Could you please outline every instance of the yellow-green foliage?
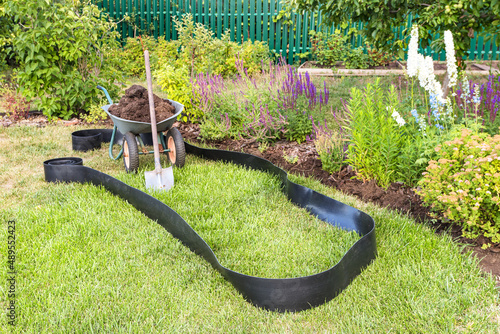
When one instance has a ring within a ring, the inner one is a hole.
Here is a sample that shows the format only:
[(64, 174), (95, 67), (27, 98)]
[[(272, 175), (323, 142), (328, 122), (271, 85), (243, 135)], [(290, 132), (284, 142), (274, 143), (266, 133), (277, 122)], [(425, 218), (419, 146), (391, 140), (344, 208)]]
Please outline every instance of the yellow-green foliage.
[(178, 41), (167, 41), (163, 39), (159, 39), (156, 45), (154, 52), (158, 60), (157, 64), (155, 64), (155, 69), (159, 68), (165, 64), (170, 64), (174, 62), (178, 57)]
[(177, 43), (174, 41), (166, 41), (160, 38), (157, 42), (154, 38), (145, 35), (140, 38), (127, 38), (125, 46), (116, 52), (119, 59), (119, 63), (118, 65), (123, 72), (124, 75), (131, 76), (144, 76), (145, 72), (144, 49), (148, 49), (150, 54), (150, 65), (152, 70), (154, 70), (166, 63), (171, 63), (177, 59)]
[(166, 41), (161, 38), (157, 41), (153, 38), (148, 36), (142, 36), (142, 44), (139, 38), (128, 38), (125, 46), (121, 49), (116, 50), (114, 57), (117, 61), (118, 66), (125, 76), (144, 76), (145, 72), (144, 65), (143, 47), (150, 51), (150, 62), (152, 71), (162, 71), (163, 65), (170, 65), (176, 68), (187, 67), (189, 76), (193, 76), (199, 73), (207, 73), (225, 76), (230, 76), (238, 72), (237, 63), (241, 70), (245, 69), (250, 76), (261, 71), (262, 62), (268, 63), (269, 57), (269, 50), (267, 44), (259, 41), (247, 41), (240, 45), (230, 40), (230, 34), (229, 30), (223, 33), (220, 38), (215, 38), (211, 30), (199, 22), (195, 23), (191, 15), (187, 14), (180, 19), (174, 19), (174, 23), (178, 33), (178, 39), (173, 41)]
[(248, 77), (258, 73), (262, 70), (262, 62), (267, 63), (269, 60), (269, 50), (266, 43), (259, 41), (245, 41), (242, 45), (232, 42), (227, 42), (230, 43), (226, 47), (226, 52), (220, 55), (219, 59), (223, 60), (223, 63), (219, 62), (218, 66), (214, 68), (213, 73), (219, 75), (219, 74), (225, 76), (237, 73), (238, 69), (236, 65), (238, 61), (241, 62), (241, 67), (247, 71)]
[(87, 123), (99, 123), (99, 122), (104, 120), (108, 117), (104, 110), (99, 106), (97, 105), (91, 105), (87, 114), (84, 114), (80, 116), (81, 120), (82, 120)]
[(469, 238), (475, 238), (482, 234), (489, 238), (496, 243), (500, 242), (500, 135), (490, 136), (486, 134), (474, 134), (470, 129), (463, 129), (459, 137), (436, 147), (438, 154), (437, 160), (431, 160), (423, 178), (419, 183), (421, 189), (419, 193), (424, 201), (436, 210), (442, 211), (444, 216), (463, 226), (464, 230), (463, 235)]
[(246, 68), (249, 75), (257, 73), (261, 70), (261, 63), (269, 61), (269, 50), (267, 44), (259, 41), (246, 41), (241, 45), (230, 40), (230, 32), (228, 30), (222, 34), (221, 38), (215, 38), (212, 31), (202, 24), (194, 22), (191, 15), (187, 14), (179, 20), (174, 20), (175, 26), (179, 35), (178, 40), (180, 52), (176, 63), (176, 67), (185, 65), (189, 67), (190, 74), (205, 73), (227, 76), (237, 73), (238, 69), (236, 63), (238, 62), (242, 68)]
[(167, 98), (178, 102), (184, 105), (184, 111), (182, 117), (182, 121), (195, 121), (203, 116), (202, 111), (199, 110), (192, 107), (192, 100), (193, 96), (188, 71), (186, 67), (175, 68), (172, 66), (164, 63), (154, 74), (158, 83), (167, 94)]

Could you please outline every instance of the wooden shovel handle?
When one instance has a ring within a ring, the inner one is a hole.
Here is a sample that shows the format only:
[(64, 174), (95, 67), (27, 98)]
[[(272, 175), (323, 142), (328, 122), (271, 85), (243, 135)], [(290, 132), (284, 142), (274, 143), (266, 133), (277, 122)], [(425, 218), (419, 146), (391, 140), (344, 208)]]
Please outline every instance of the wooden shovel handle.
[(155, 168), (157, 171), (161, 171), (160, 155), (159, 151), (156, 118), (155, 112), (153, 92), (151, 75), (150, 68), (149, 54), (148, 50), (144, 50), (145, 65), (146, 71), (146, 75), (148, 90), (148, 96), (150, 112), (150, 118), (152, 135), (154, 150), (154, 154)]

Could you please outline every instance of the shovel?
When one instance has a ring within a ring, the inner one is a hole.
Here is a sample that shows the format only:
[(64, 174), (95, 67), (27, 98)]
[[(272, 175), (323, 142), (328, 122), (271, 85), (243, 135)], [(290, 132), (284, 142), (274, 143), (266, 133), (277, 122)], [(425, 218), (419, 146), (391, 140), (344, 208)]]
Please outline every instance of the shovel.
[(149, 54), (148, 50), (144, 50), (147, 83), (148, 87), (148, 94), (150, 113), (151, 128), (154, 150), (154, 156), (155, 170), (151, 171), (146, 171), (145, 174), (146, 188), (156, 190), (169, 190), (174, 184), (174, 180), (172, 167), (162, 169), (159, 150), (157, 128), (155, 111), (151, 75), (150, 71)]

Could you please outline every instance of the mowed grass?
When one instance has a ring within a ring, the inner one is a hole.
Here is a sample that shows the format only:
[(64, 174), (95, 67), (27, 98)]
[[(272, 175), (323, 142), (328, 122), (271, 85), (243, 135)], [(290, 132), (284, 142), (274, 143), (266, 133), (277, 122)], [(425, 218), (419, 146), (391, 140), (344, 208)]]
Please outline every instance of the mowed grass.
[[(337, 298), (317, 308), (297, 313), (273, 313), (253, 307), (204, 260), (190, 251), (155, 222), (148, 219), (126, 202), (99, 187), (76, 184), (49, 184), (44, 181), (42, 162), (46, 159), (65, 156), (81, 156), (85, 165), (110, 174), (135, 187), (144, 188), (144, 170), (153, 170), (152, 157), (141, 157), (141, 171), (134, 176), (123, 173), (122, 162), (109, 160), (106, 144), (101, 150), (83, 153), (71, 151), (71, 132), (81, 128), (50, 126), (46, 128), (16, 127), (0, 129), (1, 224), (0, 242), (4, 254), (7, 241), (7, 220), (16, 220), (16, 298), (17, 326), (10, 327), (4, 314), (0, 323), (0, 332), (46, 333), (67, 332), (159, 333), (170, 332), (273, 332), (323, 332), (498, 333), (500, 326), (499, 296), (492, 277), (482, 272), (472, 257), (461, 253), (461, 249), (446, 236), (437, 236), (432, 231), (404, 216), (354, 199), (324, 186), (313, 180), (291, 175), (291, 179), (370, 214), (376, 220), (378, 256)], [(332, 228), (289, 203), (280, 192), (278, 181), (266, 174), (188, 156), (187, 166), (174, 172), (176, 185), (170, 192), (155, 195), (182, 215), (212, 247), (223, 265), (247, 274), (269, 277), (291, 277), (315, 273), (332, 266), (357, 239), (357, 235)], [(8, 300), (6, 290), (7, 265), (0, 266), (1, 305), (4, 310)]]
[[(317, 219), (288, 201), (282, 193), (278, 179), (259, 171), (245, 169), (231, 164), (209, 162), (191, 157), (184, 168), (176, 171), (175, 186), (170, 192), (157, 192), (153, 194), (180, 214), (206, 241), (224, 266), (248, 275), (270, 278), (289, 278), (314, 274), (326, 270), (336, 264), (344, 254), (360, 237), (355, 233), (343, 231)], [(128, 184), (145, 191), (144, 178), (125, 174), (118, 177)], [(153, 166), (149, 164), (149, 170), (154, 170)]]

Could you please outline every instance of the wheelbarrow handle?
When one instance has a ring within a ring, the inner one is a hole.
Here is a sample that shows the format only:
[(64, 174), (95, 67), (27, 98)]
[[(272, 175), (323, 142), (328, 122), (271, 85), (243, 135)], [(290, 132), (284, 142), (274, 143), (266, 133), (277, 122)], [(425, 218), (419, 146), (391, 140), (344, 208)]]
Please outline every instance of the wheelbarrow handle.
[(103, 91), (105, 94), (110, 104), (113, 104), (113, 102), (108, 93), (106, 89), (103, 87), (99, 85), (97, 85), (97, 88)]

